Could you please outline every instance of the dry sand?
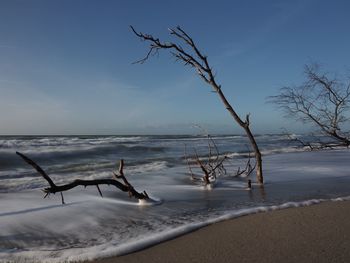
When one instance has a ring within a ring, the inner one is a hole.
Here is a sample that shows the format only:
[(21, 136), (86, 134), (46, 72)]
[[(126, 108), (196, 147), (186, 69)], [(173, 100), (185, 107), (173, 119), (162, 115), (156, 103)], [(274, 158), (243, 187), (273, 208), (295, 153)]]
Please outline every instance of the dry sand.
[(95, 262), (103, 263), (120, 262), (136, 263), (145, 262), (159, 263), (174, 262), (198, 262), (202, 263), (209, 262), (299, 262), (350, 262), (350, 200), (341, 202), (327, 202), (307, 207), (295, 208), (251, 215), (211, 225), (191, 233), (154, 246), (144, 250), (123, 256), (104, 259)]

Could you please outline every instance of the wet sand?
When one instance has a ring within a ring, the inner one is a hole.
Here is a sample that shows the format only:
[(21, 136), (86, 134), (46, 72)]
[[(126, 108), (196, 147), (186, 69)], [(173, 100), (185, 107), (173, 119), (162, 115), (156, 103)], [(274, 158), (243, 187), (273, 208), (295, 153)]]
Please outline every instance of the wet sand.
[(307, 207), (294, 208), (251, 215), (214, 224), (177, 238), (131, 254), (94, 261), (100, 263), (127, 263), (151, 262), (155, 263), (176, 262), (199, 262), (203, 263), (208, 262), (304, 262), (350, 262), (350, 201), (342, 201), (338, 202), (327, 202)]

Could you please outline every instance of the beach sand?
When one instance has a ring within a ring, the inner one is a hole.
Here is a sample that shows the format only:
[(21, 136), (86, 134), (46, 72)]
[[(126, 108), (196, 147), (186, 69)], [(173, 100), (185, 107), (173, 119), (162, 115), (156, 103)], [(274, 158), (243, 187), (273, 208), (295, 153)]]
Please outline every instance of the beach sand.
[(293, 208), (271, 212), (255, 214), (214, 224), (177, 238), (134, 253), (122, 256), (103, 259), (94, 262), (104, 263), (121, 262), (135, 263), (146, 262), (160, 263), (173, 262), (262, 262), (350, 262), (350, 201), (341, 201), (339, 202), (327, 202), (307, 207)]

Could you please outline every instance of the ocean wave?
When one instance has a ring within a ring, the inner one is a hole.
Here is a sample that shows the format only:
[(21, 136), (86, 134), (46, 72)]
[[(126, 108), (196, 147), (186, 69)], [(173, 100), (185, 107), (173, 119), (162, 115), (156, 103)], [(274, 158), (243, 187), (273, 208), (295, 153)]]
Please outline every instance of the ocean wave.
[(129, 166), (125, 167), (125, 171), (126, 171), (131, 174), (149, 172), (160, 171), (168, 168), (169, 167), (169, 163), (166, 161), (153, 161), (155, 162), (145, 163), (145, 164)]
[[(207, 147), (207, 136), (131, 136), (122, 137), (118, 136), (102, 137), (94, 137), (33, 137), (7, 138), (0, 137), (0, 151), (1, 155), (12, 154), (16, 151), (21, 151), (28, 154), (38, 155), (49, 154), (66, 154), (71, 156), (75, 153), (83, 155), (84, 154), (98, 153), (122, 152), (127, 153), (128, 151), (137, 153), (162, 151), (166, 148), (172, 149), (181, 148), (189, 141), (196, 141), (194, 147)], [(220, 148), (224, 148), (233, 147), (242, 150), (247, 148), (247, 142), (242, 142), (243, 135), (214, 135), (213, 138)], [(260, 140), (263, 139), (261, 148), (265, 149), (266, 147), (270, 148), (273, 143), (275, 148), (280, 149), (286, 143), (285, 136), (281, 135), (261, 135)], [(3, 158), (0, 155), (0, 165)]]
[(57, 137), (30, 137), (13, 138), (9, 138), (0, 139), (0, 148), (17, 148), (36, 147), (59, 146), (67, 146), (90, 145), (94, 145), (114, 143), (120, 143), (135, 142), (142, 141), (144, 138), (140, 136), (131, 136), (121, 137), (117, 136), (105, 137), (98, 136), (90, 138), (91, 137), (71, 137), (69, 136)]
[[(104, 172), (109, 172), (116, 168), (119, 159), (124, 159), (126, 163), (125, 169), (131, 174), (136, 174), (160, 171), (175, 166), (180, 167), (187, 163), (184, 157), (184, 145), (188, 144), (189, 161), (193, 165), (196, 161), (191, 145), (197, 149), (200, 160), (208, 160), (208, 141), (206, 136), (199, 136), (176, 135), (172, 136), (44, 136), (0, 137), (0, 185), (3, 192), (8, 182), (11, 190), (15, 189), (15, 179), (19, 184), (18, 189), (25, 189), (26, 185), (31, 189), (32, 185), (37, 186), (37, 181), (33, 184), (29, 181), (37, 176), (36, 172), (15, 154), (16, 150), (22, 152), (39, 164), (49, 174), (58, 175), (63, 179), (69, 176), (98, 176)], [(241, 140), (245, 135), (213, 135), (220, 152), (219, 158), (226, 156), (230, 158), (232, 162), (240, 161), (250, 155), (254, 157), (253, 152), (249, 153), (249, 149), (246, 145), (246, 140)], [(283, 153), (308, 151), (308, 148), (303, 148), (288, 144), (283, 135), (259, 135), (257, 139), (261, 140), (261, 151), (263, 155), (269, 155)], [(21, 183), (28, 179), (29, 183)]]
[[(284, 147), (269, 149), (263, 150), (261, 151), (262, 155), (270, 155), (283, 153), (304, 152), (310, 151), (311, 150), (307, 147), (301, 147), (292, 146), (288, 147)], [(243, 150), (245, 151), (233, 152), (229, 152), (221, 153), (218, 155), (212, 154), (211, 159), (211, 160), (215, 160), (217, 157), (222, 158), (226, 157), (230, 159), (237, 159), (250, 158), (248, 157), (254, 158), (254, 153), (253, 151), (249, 151)], [(203, 154), (203, 153), (199, 154), (198, 155), (199, 160), (204, 161), (208, 160), (208, 153)], [(195, 164), (197, 161), (197, 157), (192, 156), (188, 156), (187, 159), (190, 164)], [(186, 159), (184, 156), (183, 159)]]
[(298, 202), (288, 202), (277, 205), (267, 206), (258, 206), (229, 211), (219, 216), (210, 218), (203, 221), (197, 221), (173, 228), (169, 228), (163, 231), (150, 234), (141, 238), (138, 238), (132, 241), (116, 245), (115, 241), (113, 240), (97, 245), (84, 247), (68, 248), (55, 251), (54, 247), (51, 247), (44, 250), (19, 251), (15, 248), (11, 249), (1, 249), (0, 254), (7, 262), (45, 262), (49, 263), (60, 262), (65, 262), (90, 261), (105, 257), (120, 256), (144, 249), (153, 245), (173, 239), (212, 224), (253, 214), (273, 211), (297, 207), (311, 206), (323, 202), (328, 201), (337, 202), (350, 200), (350, 196), (346, 196), (330, 199), (314, 199)]
[(22, 168), (27, 165), (14, 153), (17, 151), (21, 152), (45, 167), (45, 166), (50, 167), (60, 163), (69, 166), (70, 163), (81, 162), (90, 162), (95, 163), (96, 161), (105, 160), (111, 162), (111, 160), (128, 159), (131, 157), (134, 159), (146, 158), (149, 156), (156, 155), (165, 151), (167, 147), (156, 145), (138, 145), (113, 144), (107, 145), (90, 146), (86, 145), (82, 146), (58, 146), (38, 148), (8, 149), (0, 149), (0, 171), (10, 169)]
[(0, 153), (12, 153), (16, 151), (22, 151), (26, 153), (36, 154), (41, 153), (64, 153), (79, 152), (95, 150), (99, 150), (111, 148), (116, 148), (123, 145), (127, 146), (132, 145), (138, 142), (142, 142), (143, 138), (141, 137), (98, 137), (90, 138), (68, 137), (52, 137), (36, 138), (27, 137), (21, 138), (0, 139)]
[[(97, 172), (109, 170), (117, 170), (119, 167), (119, 161), (105, 161), (97, 162), (92, 160), (89, 162), (75, 163), (61, 164), (52, 166), (47, 168), (48, 173), (54, 172), (52, 173), (76, 173), (91, 172), (95, 171)], [(130, 173), (139, 173), (144, 172), (161, 170), (167, 168), (169, 165), (168, 161), (158, 160), (153, 161), (149, 160), (144, 161), (129, 161), (124, 165), (124, 170)], [(1, 171), (0, 176), (1, 178)]]
[[(113, 171), (117, 171), (118, 167), (116, 163), (112, 162), (102, 162), (104, 163), (68, 165), (69, 166), (61, 165), (55, 166), (45, 170), (50, 176), (56, 184), (63, 184), (71, 182), (77, 179), (93, 180), (113, 177)], [(19, 169), (15, 171), (0, 171), (0, 192), (8, 192), (19, 191), (29, 189), (34, 189), (46, 187), (47, 183), (34, 169), (31, 168), (27, 169)], [(125, 166), (124, 171), (127, 176), (159, 172), (170, 167), (170, 164), (166, 161), (152, 161), (150, 162), (143, 162)]]
[(164, 242), (194, 231), (209, 225), (236, 218), (258, 213), (267, 212), (292, 208), (309, 206), (327, 201), (339, 202), (340, 201), (346, 201), (350, 200), (350, 196), (341, 197), (330, 199), (314, 199), (298, 202), (287, 202), (279, 205), (267, 206), (263, 206), (241, 209), (225, 213), (224, 215), (201, 222), (197, 222), (174, 228), (143, 238), (133, 242), (129, 242), (115, 247), (111, 244), (107, 244), (85, 249), (78, 249), (78, 251), (66, 251), (65, 255), (63, 256), (64, 260), (73, 261), (94, 260), (103, 257), (119, 256), (138, 251), (159, 243)]
[[(175, 135), (177, 136), (156, 136), (152, 137), (152, 139), (164, 141), (205, 141), (205, 143), (208, 139), (208, 136), (206, 135), (192, 135), (194, 136), (188, 135), (181, 136)], [(210, 138), (214, 140), (218, 140), (235, 139), (239, 139), (247, 137), (244, 135), (211, 135)]]
[[(0, 261), (30, 262), (35, 261), (57, 262), (99, 258), (131, 252), (169, 239), (215, 222), (248, 214), (310, 204), (338, 196), (349, 196), (348, 185), (350, 178), (347, 174), (349, 159), (349, 150), (316, 152), (268, 156), (264, 159), (265, 166), (265, 189), (254, 187), (252, 191), (245, 191), (246, 179), (221, 177), (213, 191), (207, 191), (190, 181), (185, 162), (175, 162), (177, 156), (167, 147), (165, 152), (148, 153), (144, 155), (130, 154), (126, 160), (125, 175), (138, 191), (146, 190), (150, 197), (154, 196), (163, 200), (161, 205), (149, 207), (137, 205), (137, 200), (128, 198), (127, 194), (112, 187), (100, 186), (104, 198), (99, 197), (96, 187), (77, 187), (63, 194), (68, 205), (57, 205), (61, 203), (60, 195), (50, 195), (45, 201), (41, 198), (44, 194), (36, 188), (48, 187), (47, 182), (19, 158), (25, 168), (19, 171), (23, 173), (22, 177), (8, 178), (0, 182), (0, 191), (7, 192), (0, 194), (0, 208), (2, 212), (0, 216), (0, 234), (2, 238), (0, 242)], [(109, 178), (113, 176), (112, 170), (118, 170), (115, 155), (105, 158), (103, 154), (80, 159), (62, 159), (52, 165), (38, 163), (46, 170), (57, 184), (63, 184), (79, 178), (86, 179)], [(26, 174), (30, 168), (35, 176)], [(11, 188), (3, 189), (6, 184)]]

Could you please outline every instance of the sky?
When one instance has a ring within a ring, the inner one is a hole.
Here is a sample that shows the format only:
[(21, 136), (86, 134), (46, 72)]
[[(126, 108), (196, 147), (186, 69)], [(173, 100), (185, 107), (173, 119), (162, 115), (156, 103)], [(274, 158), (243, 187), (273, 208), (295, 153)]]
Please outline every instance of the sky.
[(297, 132), (307, 131), (309, 127), (283, 117), (283, 113), (267, 102), (267, 96), (276, 95), (283, 86), (298, 85), (304, 81), (303, 68), (305, 64), (317, 62), (328, 72), (350, 73), (350, 15), (350, 2), (318, 0), (215, 1), (121, 0), (55, 0), (0, 0), (0, 135), (61, 134), (188, 134), (197, 133), (193, 126), (198, 124), (212, 133), (242, 133), (209, 86), (200, 79), (194, 70), (176, 62), (165, 50), (142, 65), (131, 63), (141, 58), (148, 52), (147, 43), (140, 41), (131, 31), (128, 25), (132, 25), (138, 30), (168, 41), (175, 40), (169, 34), (168, 28), (180, 26), (193, 37), (202, 53), (206, 54), (226, 97), (241, 116), (251, 113), (251, 128), (254, 133), (278, 133), (283, 128)]

